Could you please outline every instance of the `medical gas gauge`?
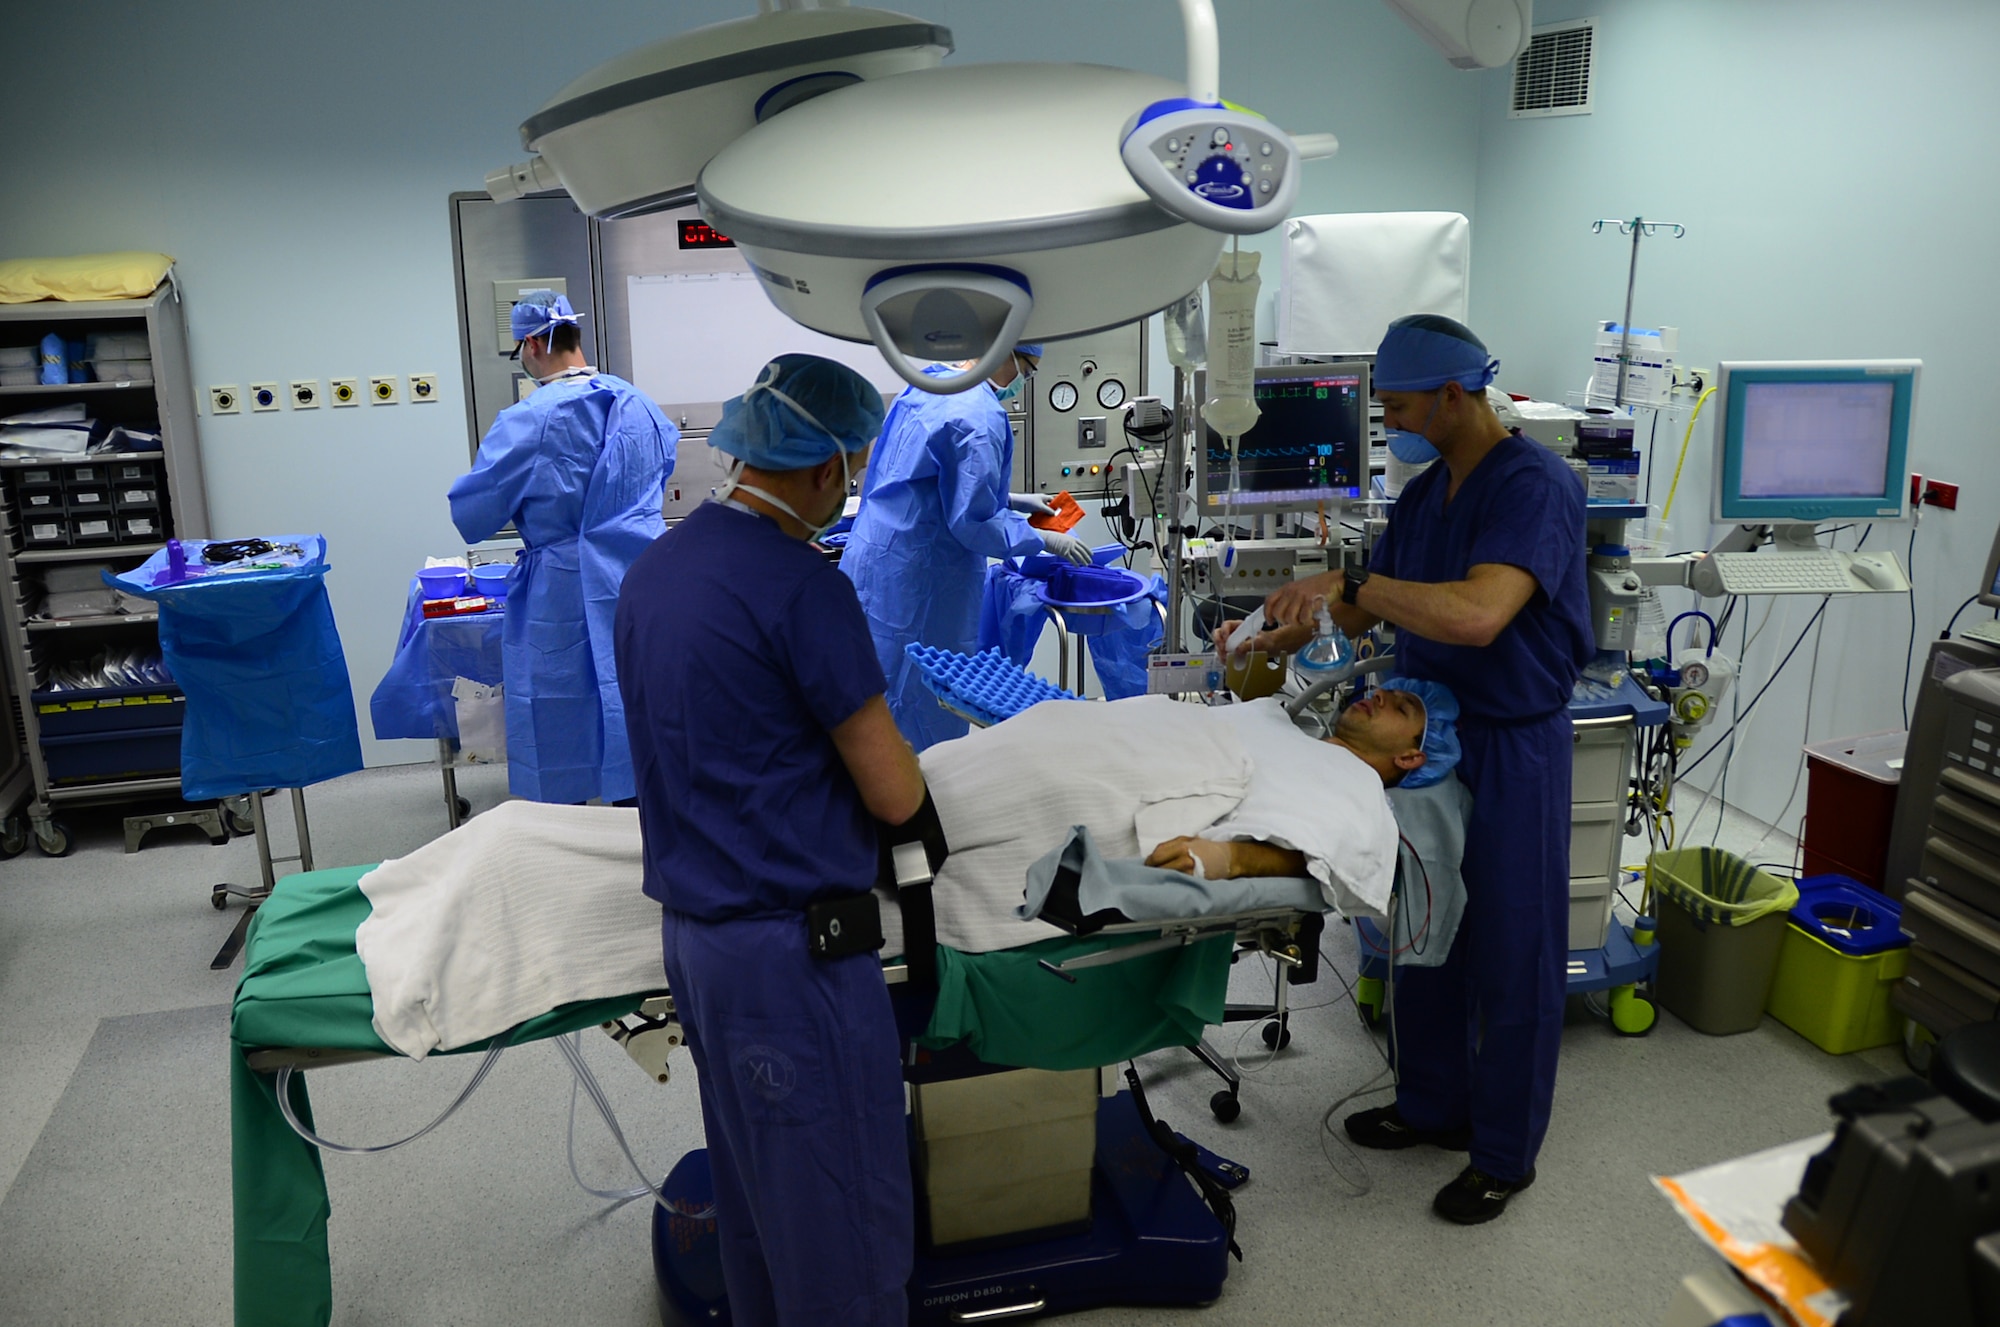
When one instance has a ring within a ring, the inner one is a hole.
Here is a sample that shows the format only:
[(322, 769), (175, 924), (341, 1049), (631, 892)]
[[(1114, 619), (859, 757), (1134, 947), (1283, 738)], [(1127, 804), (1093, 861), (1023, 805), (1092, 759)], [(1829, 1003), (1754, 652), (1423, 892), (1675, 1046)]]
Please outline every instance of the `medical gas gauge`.
[(1049, 405), (1058, 412), (1067, 412), (1073, 409), (1078, 401), (1078, 391), (1074, 385), (1066, 381), (1061, 381), (1053, 385), (1049, 392)]
[(1125, 402), (1126, 394), (1123, 383), (1113, 377), (1100, 383), (1096, 393), (1098, 402), (1101, 407), (1108, 410), (1119, 408)]

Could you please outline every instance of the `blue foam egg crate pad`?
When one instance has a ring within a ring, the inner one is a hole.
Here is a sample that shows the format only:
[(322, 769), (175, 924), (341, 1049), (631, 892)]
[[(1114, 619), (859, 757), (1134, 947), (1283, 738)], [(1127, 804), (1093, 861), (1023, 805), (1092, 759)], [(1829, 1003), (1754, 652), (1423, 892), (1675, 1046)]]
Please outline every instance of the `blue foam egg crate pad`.
[(1019, 668), (994, 648), (972, 655), (911, 643), (905, 651), (919, 669), (931, 691), (954, 708), (988, 725), (1002, 721), (1046, 699), (1076, 700), (1081, 698)]

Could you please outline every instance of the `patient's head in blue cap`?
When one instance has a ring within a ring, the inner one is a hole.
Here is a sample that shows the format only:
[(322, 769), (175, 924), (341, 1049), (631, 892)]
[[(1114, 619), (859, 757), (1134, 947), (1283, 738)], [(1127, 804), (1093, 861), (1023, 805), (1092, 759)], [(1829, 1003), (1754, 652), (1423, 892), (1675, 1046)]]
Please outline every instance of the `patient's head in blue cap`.
[(767, 363), (743, 395), (725, 402), (722, 417), (710, 436), (710, 444), (758, 469), (774, 472), (807, 469), (842, 453), (858, 453), (876, 440), (885, 412), (880, 391), (862, 375), (844, 364), (809, 354), (785, 354)]
[(1383, 680), (1372, 692), (1348, 706), (1337, 721), (1334, 738), (1376, 769), (1387, 785), (1415, 789), (1438, 782), (1457, 764), (1460, 752), (1455, 725), (1460, 710), (1454, 694), (1442, 684), (1410, 678), (1394, 677)]

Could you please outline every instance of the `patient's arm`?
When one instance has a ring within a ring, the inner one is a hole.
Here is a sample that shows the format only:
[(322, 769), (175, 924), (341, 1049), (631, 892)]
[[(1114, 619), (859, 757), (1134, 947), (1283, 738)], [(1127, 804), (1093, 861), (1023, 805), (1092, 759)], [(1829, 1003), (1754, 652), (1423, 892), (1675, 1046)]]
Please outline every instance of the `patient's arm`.
[(1244, 877), (1305, 877), (1308, 873), (1304, 853), (1251, 840), (1214, 841), (1197, 837), (1181, 836), (1162, 842), (1147, 858), (1146, 865), (1193, 874), (1195, 858), (1200, 858), (1204, 876), (1213, 879)]

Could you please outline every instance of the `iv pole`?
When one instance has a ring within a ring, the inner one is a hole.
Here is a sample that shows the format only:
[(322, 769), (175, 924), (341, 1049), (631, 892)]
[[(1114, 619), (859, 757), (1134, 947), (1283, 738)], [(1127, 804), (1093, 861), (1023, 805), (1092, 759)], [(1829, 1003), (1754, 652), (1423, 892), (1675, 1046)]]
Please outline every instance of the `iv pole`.
[(1601, 234), (1606, 226), (1614, 226), (1620, 235), (1630, 235), (1632, 242), (1618, 360), (1618, 369), (1614, 405), (1624, 407), (1630, 356), (1631, 322), (1640, 245), (1642, 238), (1651, 236), (1662, 228), (1669, 228), (1674, 239), (1684, 238), (1687, 229), (1678, 222), (1648, 222), (1641, 216), (1628, 221), (1620, 219), (1601, 219), (1591, 224), (1593, 234)]

